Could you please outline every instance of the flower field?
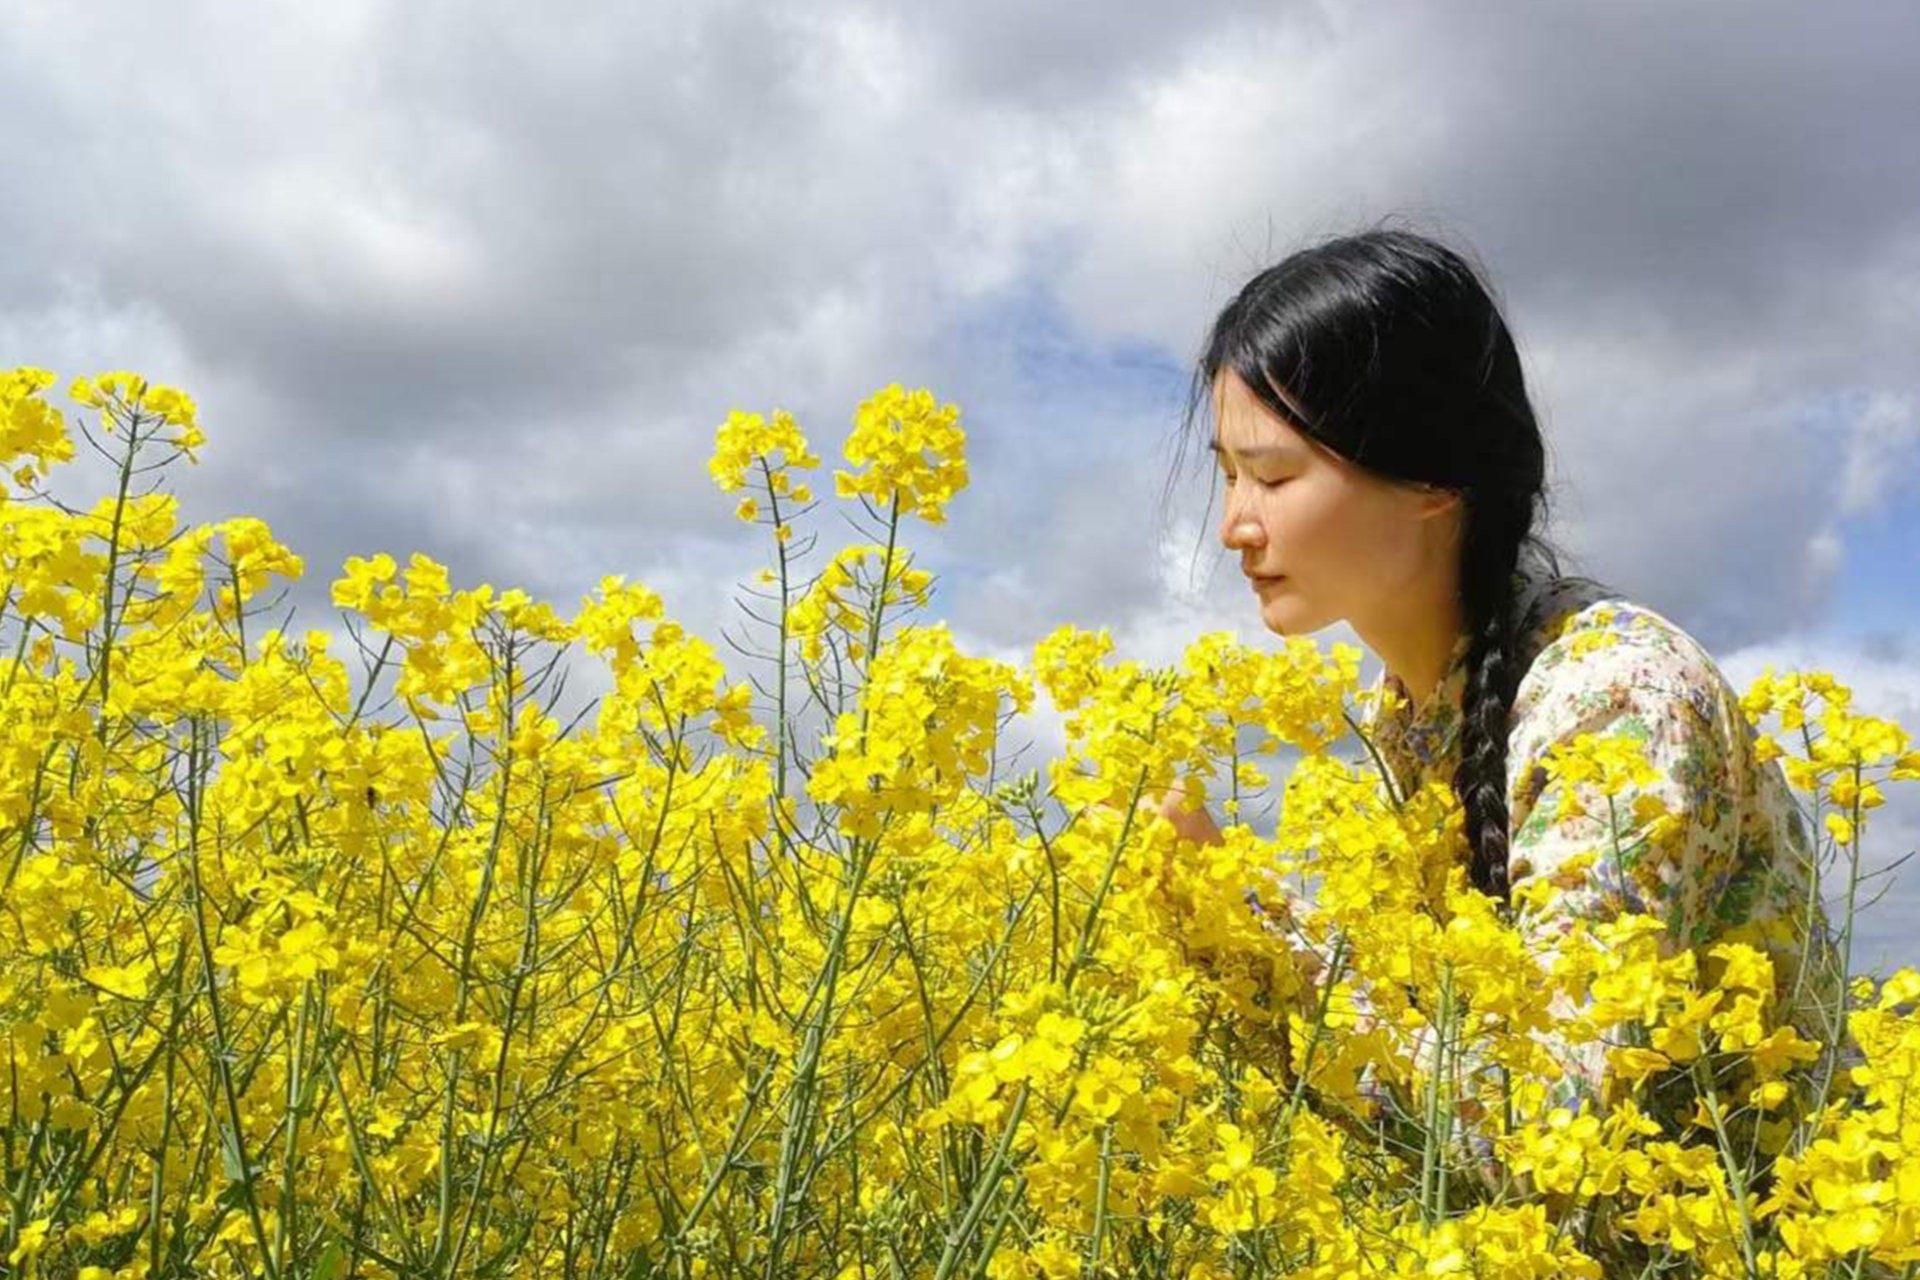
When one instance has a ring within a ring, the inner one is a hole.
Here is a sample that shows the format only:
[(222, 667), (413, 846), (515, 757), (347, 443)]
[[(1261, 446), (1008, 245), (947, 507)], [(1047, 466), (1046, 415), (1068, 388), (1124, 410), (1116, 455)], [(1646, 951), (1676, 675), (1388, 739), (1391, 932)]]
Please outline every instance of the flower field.
[[(350, 558), (331, 587), (345, 630), (284, 630), (273, 600), (306, 566), (257, 518), (183, 527), (169, 471), (205, 445), (190, 397), (122, 372), (75, 380), (59, 408), (51, 372), (0, 370), (0, 886), (0, 1257), (9, 1275), (49, 1277), (735, 1277), (885, 1280), (1433, 1276), (1907, 1276), (1920, 1267), (1920, 972), (1847, 976), (1862, 844), (1883, 786), (1920, 779), (1920, 755), (1899, 726), (1855, 713), (1829, 673), (1767, 673), (1742, 705), (1807, 807), (1820, 845), (1806, 873), (1832, 920), (1674, 949), (1661, 922), (1632, 916), (1582, 926), (1544, 950), (1531, 926), (1561, 886), (1531, 883), (1508, 907), (1465, 884), (1459, 814), (1445, 788), (1394, 797), (1359, 742), (1359, 652), (1294, 638), (1266, 650), (1205, 634), (1167, 669), (1124, 660), (1105, 632), (1059, 628), (1020, 666), (971, 656), (925, 615), (934, 581), (907, 548), (914, 522), (940, 523), (968, 477), (957, 409), (895, 385), (859, 406), (827, 499), (810, 487), (821, 462), (791, 415), (732, 413), (718, 431), (711, 478), (769, 547), (750, 619), (764, 647), (751, 677), (674, 620), (657, 592), (614, 576), (566, 612), (516, 590), (459, 586), (428, 556)], [(1270, 838), (1234, 821), (1217, 847), (1183, 842), (1143, 798), (1184, 778), (1203, 780), (1216, 814), (1285, 799)], [(1066, 722), (1065, 752), (1027, 773), (1009, 770), (1010, 720), (1045, 698)], [(1564, 1051), (1604, 1053), (1614, 1084), (1603, 1108), (1576, 1114), (1550, 1101)], [(1635, 765), (1603, 745), (1562, 761), (1569, 794), (1617, 795)], [(112, 458), (119, 484), (104, 496), (59, 493), (57, 466), (85, 446)], [(825, 502), (849, 513), (869, 539), (815, 555)], [(606, 692), (573, 710), (565, 677), (587, 667)], [(1277, 780), (1254, 761), (1283, 747), (1299, 761)]]

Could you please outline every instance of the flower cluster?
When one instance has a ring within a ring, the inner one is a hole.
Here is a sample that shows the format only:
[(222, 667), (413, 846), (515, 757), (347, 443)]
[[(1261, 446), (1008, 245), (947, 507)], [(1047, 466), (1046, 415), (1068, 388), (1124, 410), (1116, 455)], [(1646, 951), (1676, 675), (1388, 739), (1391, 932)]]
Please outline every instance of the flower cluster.
[[(1824, 817), (1828, 832), (1842, 845), (1853, 844), (1863, 813), (1885, 803), (1878, 782), (1920, 779), (1920, 756), (1905, 731), (1888, 720), (1849, 712), (1850, 690), (1823, 672), (1777, 674), (1769, 665), (1741, 700), (1744, 713), (1756, 723), (1769, 716), (1776, 717), (1781, 730), (1806, 732), (1814, 722), (1823, 730), (1805, 758), (1787, 758), (1783, 764), (1790, 782), (1805, 791), (1821, 791), (1835, 809)], [(1757, 735), (1757, 753), (1764, 759), (1780, 758), (1784, 750), (1772, 734)], [(1824, 706), (1816, 721), (1810, 715), (1808, 701), (1817, 696)]]
[(184, 391), (171, 386), (152, 384), (140, 375), (122, 370), (73, 380), (68, 392), (70, 398), (80, 405), (100, 411), (99, 425), (109, 433), (117, 429), (138, 432), (149, 423), (171, 427), (176, 431), (167, 441), (192, 462), (197, 449), (206, 443), (198, 424), (198, 406)]
[(854, 415), (854, 428), (842, 448), (847, 461), (861, 471), (835, 471), (836, 495), (843, 498), (865, 497), (882, 511), (896, 505), (931, 524), (944, 523), (946, 506), (969, 481), (957, 406), (939, 403), (931, 391), (923, 388), (909, 391), (893, 383), (862, 403)]
[(859, 543), (845, 546), (825, 565), (809, 588), (786, 613), (787, 634), (800, 645), (807, 661), (820, 661), (829, 632), (838, 631), (846, 637), (846, 652), (854, 662), (865, 658), (868, 628), (875, 611), (927, 602), (933, 576), (927, 571), (911, 567), (910, 557), (903, 548), (888, 549), (875, 544)]
[(50, 464), (71, 460), (74, 450), (60, 411), (40, 395), (56, 381), (56, 375), (44, 369), (22, 367), (0, 372), (0, 457), (11, 470), (15, 483), (25, 486), (46, 475)]
[[(724, 492), (735, 492), (746, 484), (748, 472), (759, 464), (765, 489), (776, 510), (775, 529), (782, 544), (791, 536), (791, 525), (777, 518), (777, 503), (783, 495), (800, 507), (812, 501), (811, 488), (791, 481), (790, 468), (813, 469), (821, 460), (812, 453), (792, 414), (776, 409), (770, 422), (762, 415), (735, 410), (716, 431), (716, 450), (709, 463), (710, 475)], [(761, 513), (759, 501), (750, 495), (739, 502), (735, 517), (750, 524), (758, 521)]]

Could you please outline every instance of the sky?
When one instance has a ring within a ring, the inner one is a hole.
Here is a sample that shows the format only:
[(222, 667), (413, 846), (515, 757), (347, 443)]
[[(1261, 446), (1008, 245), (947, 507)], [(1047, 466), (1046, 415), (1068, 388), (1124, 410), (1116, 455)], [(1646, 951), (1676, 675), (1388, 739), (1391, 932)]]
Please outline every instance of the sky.
[[(1172, 471), (1188, 374), (1207, 324), (1246, 277), (1311, 239), (1393, 218), (1471, 249), (1499, 291), (1549, 443), (1553, 538), (1573, 569), (1610, 581), (1700, 639), (1739, 689), (1769, 664), (1827, 669), (1854, 688), (1856, 708), (1920, 724), (1920, 76), (1920, 10), (1906, 4), (1798, 5), (1287, 3), (597, 3), (0, 3), (0, 360), (77, 373), (127, 366), (194, 393), (211, 444), (178, 485), (189, 517), (262, 516), (310, 565), (294, 601), (309, 626), (328, 623), (327, 585), (346, 555), (422, 551), (450, 565), (457, 582), (519, 586), (568, 608), (609, 572), (647, 581), (694, 630), (715, 637), (766, 552), (706, 479), (715, 426), (733, 409), (790, 409), (831, 461), (857, 403), (888, 382), (927, 387), (961, 407), (974, 485), (913, 546), (941, 576), (936, 609), (972, 651), (1016, 660), (1060, 623), (1110, 628), (1123, 655), (1166, 662), (1206, 629), (1268, 644), (1192, 447)], [(1907, 873), (1861, 924), (1864, 963), (1920, 963), (1920, 872)], [(1904, 784), (1871, 817), (1867, 862), (1879, 867), (1920, 840), (1920, 786)], [(823, 547), (845, 535), (823, 507)]]

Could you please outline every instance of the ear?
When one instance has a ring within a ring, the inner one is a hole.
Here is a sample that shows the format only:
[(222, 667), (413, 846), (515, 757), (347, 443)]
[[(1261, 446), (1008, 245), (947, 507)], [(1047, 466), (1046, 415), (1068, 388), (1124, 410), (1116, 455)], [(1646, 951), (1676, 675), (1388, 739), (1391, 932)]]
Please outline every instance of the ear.
[(1464, 496), (1458, 492), (1423, 485), (1417, 501), (1416, 511), (1421, 519), (1434, 518), (1459, 507)]

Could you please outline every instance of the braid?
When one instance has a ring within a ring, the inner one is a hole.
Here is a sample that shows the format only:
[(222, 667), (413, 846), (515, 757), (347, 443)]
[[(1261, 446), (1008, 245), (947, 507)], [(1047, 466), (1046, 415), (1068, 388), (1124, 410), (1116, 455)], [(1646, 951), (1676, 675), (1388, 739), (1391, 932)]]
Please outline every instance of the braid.
[(1508, 721), (1517, 681), (1514, 645), (1515, 571), (1527, 521), (1522, 517), (1517, 537), (1511, 521), (1501, 521), (1491, 513), (1470, 513), (1462, 558), (1462, 601), (1470, 638), (1467, 656), (1467, 677), (1462, 696), (1461, 751), (1453, 787), (1465, 814), (1465, 830), (1470, 849), (1469, 879), (1477, 889), (1505, 903), (1509, 899), (1509, 812), (1506, 788)]

